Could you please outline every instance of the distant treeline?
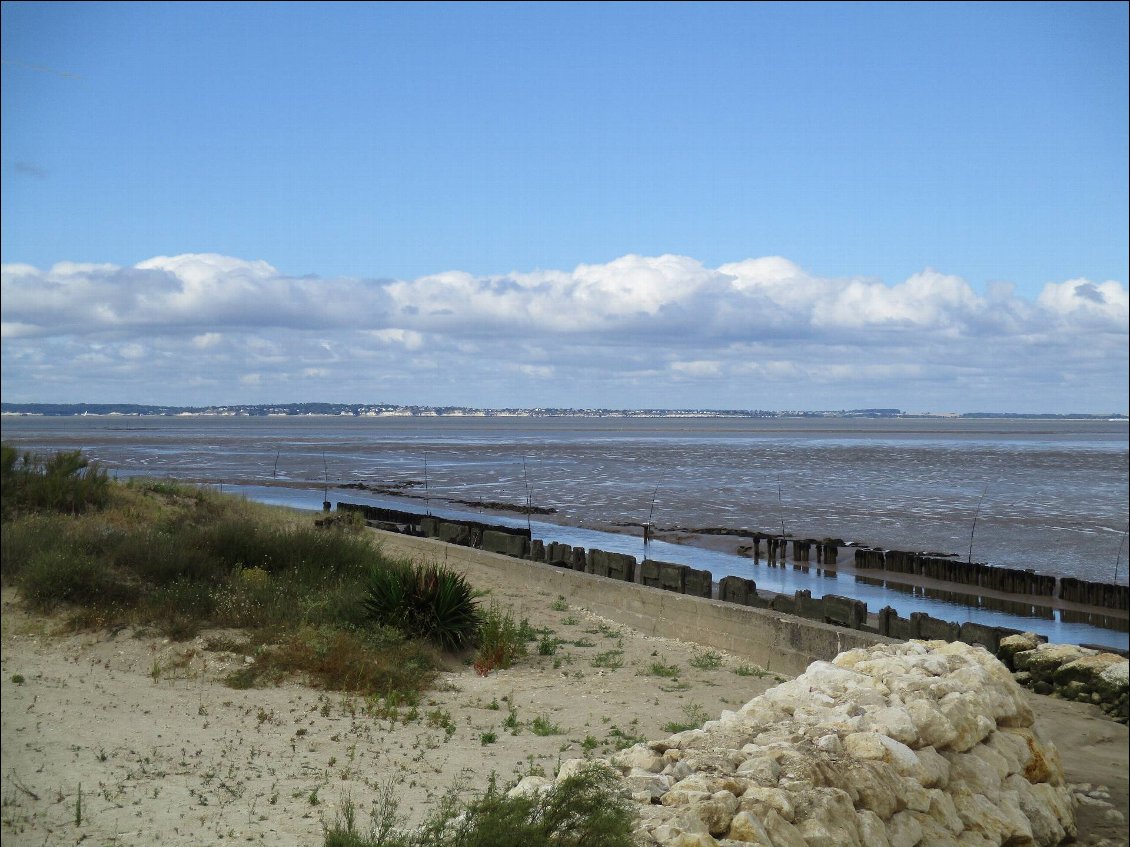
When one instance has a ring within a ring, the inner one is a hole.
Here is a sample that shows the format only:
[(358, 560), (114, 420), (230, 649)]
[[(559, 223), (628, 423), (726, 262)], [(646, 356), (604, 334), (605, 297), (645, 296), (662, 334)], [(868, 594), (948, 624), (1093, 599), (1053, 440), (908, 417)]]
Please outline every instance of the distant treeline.
[[(346, 404), (322, 403), (254, 404), (203, 406), (168, 406), (137, 404), (93, 404), (5, 403), (0, 404), (2, 413), (59, 417), (90, 415), (155, 416), (198, 415), (243, 416), (293, 415), (364, 416), (484, 416), (573, 417), (705, 417), (728, 418), (929, 418), (942, 416), (908, 414), (898, 409), (877, 408), (819, 411), (784, 411), (725, 409), (653, 409), (521, 408), (484, 409), (455, 406), (407, 406), (388, 404)], [(1030, 414), (981, 412), (943, 416), (967, 419), (1127, 419), (1125, 414)]]

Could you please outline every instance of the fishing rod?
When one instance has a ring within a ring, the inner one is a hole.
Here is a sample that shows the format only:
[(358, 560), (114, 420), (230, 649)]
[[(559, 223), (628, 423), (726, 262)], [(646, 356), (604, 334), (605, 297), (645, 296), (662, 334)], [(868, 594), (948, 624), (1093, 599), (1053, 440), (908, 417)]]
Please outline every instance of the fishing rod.
[(522, 456), (523, 475), (526, 495), (526, 513), (528, 530), (532, 540), (532, 526), (530, 517), (531, 503), (531, 498), (527, 468), (526, 457)]
[(781, 474), (777, 473), (778, 491), (778, 498), (781, 527), (781, 535), (783, 541), (785, 534), (785, 525), (783, 511), (783, 504), (782, 491)]
[(661, 485), (657, 483), (653, 491), (649, 512), (648, 520), (644, 527), (644, 539), (645, 555), (650, 538), (650, 533), (653, 523), (654, 510), (658, 489)]
[(1117, 577), (1120, 560), (1127, 538), (1127, 532), (1130, 531), (1130, 524), (1129, 522), (1123, 532), (1115, 564), (1113, 583), (1117, 584)]
[(967, 559), (967, 565), (971, 565), (972, 553), (975, 530), (983, 502), (987, 493), (988, 485), (986, 485), (978, 502), (971, 528), (969, 548)]

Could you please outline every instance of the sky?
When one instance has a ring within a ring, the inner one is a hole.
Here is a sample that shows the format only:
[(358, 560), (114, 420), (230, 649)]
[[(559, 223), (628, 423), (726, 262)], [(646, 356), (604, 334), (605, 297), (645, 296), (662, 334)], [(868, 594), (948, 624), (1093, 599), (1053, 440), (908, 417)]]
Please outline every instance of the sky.
[(1128, 407), (1128, 162), (1130, 158), (1127, 3), (915, 4), (146, 4), (2, 3), (0, 202), (0, 394), (6, 402), (128, 402), (188, 405), (314, 401), (520, 407), (839, 409), (885, 407), (925, 412), (1126, 412)]

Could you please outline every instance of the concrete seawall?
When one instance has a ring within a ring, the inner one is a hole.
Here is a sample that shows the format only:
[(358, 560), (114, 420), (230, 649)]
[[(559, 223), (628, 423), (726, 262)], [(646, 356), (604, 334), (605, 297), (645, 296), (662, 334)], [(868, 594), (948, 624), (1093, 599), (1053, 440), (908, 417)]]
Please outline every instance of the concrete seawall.
[(436, 539), (410, 536), (374, 529), (385, 552), (392, 556), (443, 562), (472, 576), (477, 571), (488, 571), (496, 578), (562, 595), (570, 602), (646, 634), (686, 639), (749, 659), (752, 663), (779, 673), (794, 675), (802, 673), (815, 660), (829, 661), (843, 651), (892, 640), (866, 631), (846, 629), (766, 609), (753, 608), (660, 589), (471, 548), (448, 544)]

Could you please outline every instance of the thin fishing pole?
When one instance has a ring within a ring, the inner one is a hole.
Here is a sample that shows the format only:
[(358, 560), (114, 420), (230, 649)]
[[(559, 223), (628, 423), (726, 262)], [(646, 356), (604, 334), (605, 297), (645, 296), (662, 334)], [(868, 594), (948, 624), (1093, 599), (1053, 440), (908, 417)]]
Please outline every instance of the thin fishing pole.
[(1130, 531), (1130, 523), (1128, 523), (1126, 528), (1123, 533), (1116, 559), (1115, 565), (1113, 582), (1117, 584), (1117, 577), (1120, 560), (1127, 538), (1127, 532)]
[(650, 538), (650, 531), (652, 530), (654, 510), (659, 485), (658, 482), (653, 491), (649, 512), (648, 521), (644, 528), (644, 539), (645, 555)]
[(531, 500), (526, 459), (524, 455), (522, 459), (523, 474), (526, 496), (526, 513), (528, 530), (532, 540), (532, 526), (530, 518)]
[(977, 523), (984, 499), (987, 493), (988, 486), (986, 485), (979, 500), (978, 505), (973, 520), (971, 528), (969, 548), (967, 559), (967, 565), (971, 565), (972, 553), (974, 539), (974, 535)]

